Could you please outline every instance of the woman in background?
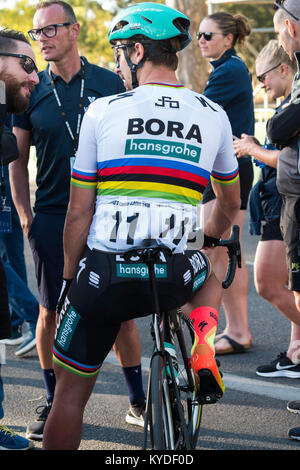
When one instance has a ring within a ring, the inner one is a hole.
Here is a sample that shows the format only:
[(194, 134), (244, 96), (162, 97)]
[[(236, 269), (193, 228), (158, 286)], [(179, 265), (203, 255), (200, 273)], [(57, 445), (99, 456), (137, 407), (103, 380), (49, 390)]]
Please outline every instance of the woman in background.
[[(260, 177), (257, 183), (253, 188), (250, 195), (250, 216), (252, 233), (261, 235), (256, 252), (254, 266), (254, 279), (257, 292), (291, 321), (291, 331), (289, 345), (287, 351), (279, 354), (277, 358), (268, 364), (259, 366), (256, 371), (258, 375), (266, 377), (279, 377), (300, 378), (300, 358), (298, 354), (300, 341), (300, 315), (296, 307), (293, 293), (287, 287), (288, 274), (286, 260), (286, 251), (280, 229), (280, 215), (282, 200), (276, 186), (276, 170), (279, 151), (267, 141), (263, 147), (253, 136), (243, 134), (241, 139), (235, 139), (234, 144), (235, 152), (239, 158), (246, 154), (250, 154), (258, 160), (258, 164), (262, 167)], [(271, 40), (260, 52), (256, 60), (256, 68), (257, 76), (262, 85), (273, 100), (282, 96), (283, 100), (276, 112), (288, 104), (293, 80), (296, 72), (296, 63), (291, 61), (283, 49), (279, 47), (277, 40)]]
[[(251, 77), (244, 62), (236, 53), (234, 48), (236, 44), (243, 45), (251, 30), (247, 20), (243, 15), (234, 15), (224, 12), (217, 12), (204, 18), (200, 23), (198, 36), (199, 46), (203, 56), (211, 59), (212, 72), (203, 93), (207, 97), (222, 106), (226, 112), (231, 124), (233, 136), (240, 137), (242, 133), (254, 135), (254, 110)], [(248, 325), (248, 304), (249, 272), (242, 257), (242, 268), (237, 270), (235, 278), (230, 288), (224, 291), (222, 302), (225, 311), (226, 325), (224, 332), (216, 336), (215, 343), (216, 354), (240, 353), (246, 351), (251, 345), (252, 340)], [(251, 189), (253, 180), (253, 168), (250, 155), (239, 159), (239, 165), (241, 196), (241, 206), (238, 216), (233, 223), (240, 226), (240, 238), (242, 241), (242, 232), (249, 193)], [(228, 262), (226, 252), (219, 247), (209, 251), (208, 255), (220, 280), (224, 279)], [(204, 223), (208, 219), (215, 201), (215, 195), (209, 182), (203, 196), (203, 211)], [(228, 238), (229, 232), (223, 234), (223, 238)]]

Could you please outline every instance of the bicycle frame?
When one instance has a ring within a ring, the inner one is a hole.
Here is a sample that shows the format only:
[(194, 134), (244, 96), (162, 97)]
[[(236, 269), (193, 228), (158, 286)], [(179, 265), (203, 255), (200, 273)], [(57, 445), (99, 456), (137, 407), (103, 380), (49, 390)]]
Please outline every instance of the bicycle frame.
[[(188, 430), (186, 424), (180, 400), (180, 395), (176, 381), (176, 378), (173, 364), (171, 356), (169, 352), (164, 349), (164, 333), (165, 313), (160, 313), (158, 297), (155, 279), (154, 260), (146, 261), (149, 271), (149, 276), (155, 307), (155, 312), (153, 315), (153, 322), (155, 351), (151, 358), (151, 362), (152, 362), (154, 356), (159, 355), (165, 359), (165, 367), (168, 367), (171, 374), (172, 385), (175, 391), (176, 405), (177, 411), (180, 419), (180, 423), (182, 428), (187, 450), (191, 450), (192, 447)], [(144, 446), (143, 449), (146, 449), (147, 432), (149, 420), (149, 410), (148, 408), (151, 384), (149, 379), (147, 395), (146, 413), (145, 420)], [(168, 418), (169, 422), (172, 420), (171, 411), (172, 410), (168, 409)], [(171, 434), (171, 445), (174, 449), (174, 441)], [(150, 362), (150, 370), (151, 368), (151, 364)]]

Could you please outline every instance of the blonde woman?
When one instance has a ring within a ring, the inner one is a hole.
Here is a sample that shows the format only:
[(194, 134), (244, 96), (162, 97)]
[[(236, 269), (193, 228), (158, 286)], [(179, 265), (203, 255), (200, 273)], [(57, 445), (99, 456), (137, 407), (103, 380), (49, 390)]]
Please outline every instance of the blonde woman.
[[(287, 287), (288, 274), (286, 260), (286, 251), (280, 229), (280, 215), (282, 200), (276, 186), (276, 168), (279, 151), (267, 142), (263, 148), (253, 136), (243, 135), (241, 139), (235, 139), (234, 146), (237, 156), (241, 157), (245, 154), (250, 154), (262, 163), (261, 175), (257, 185), (252, 189), (250, 200), (250, 210), (253, 233), (262, 234), (257, 247), (254, 266), (254, 274), (255, 286), (258, 294), (268, 301), (291, 321), (291, 332), (290, 341), (287, 352), (280, 353), (276, 359), (269, 364), (259, 366), (256, 371), (258, 375), (266, 377), (279, 377), (300, 378), (299, 358), (296, 352), (299, 348), (300, 332), (300, 314), (296, 307), (293, 293)], [(281, 105), (277, 108), (276, 113), (289, 102), (292, 83), (296, 69), (296, 65), (278, 44), (278, 40), (271, 40), (262, 50), (256, 60), (256, 68), (257, 76), (263, 87), (273, 100), (277, 98), (283, 98)]]

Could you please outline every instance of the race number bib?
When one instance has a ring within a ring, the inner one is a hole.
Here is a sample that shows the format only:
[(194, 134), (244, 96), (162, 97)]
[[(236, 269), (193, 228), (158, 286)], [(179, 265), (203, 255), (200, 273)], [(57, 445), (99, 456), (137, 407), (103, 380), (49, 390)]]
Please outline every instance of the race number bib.
[(119, 251), (123, 251), (137, 245), (146, 239), (160, 240), (161, 243), (166, 245), (176, 252), (182, 252), (185, 248), (189, 234), (194, 226), (196, 226), (196, 208), (189, 205), (174, 203), (137, 201), (127, 200), (123, 201), (117, 200), (100, 204), (98, 208), (99, 214), (99, 218), (98, 223), (96, 217), (94, 229), (98, 235), (97, 238), (105, 242), (106, 250)]

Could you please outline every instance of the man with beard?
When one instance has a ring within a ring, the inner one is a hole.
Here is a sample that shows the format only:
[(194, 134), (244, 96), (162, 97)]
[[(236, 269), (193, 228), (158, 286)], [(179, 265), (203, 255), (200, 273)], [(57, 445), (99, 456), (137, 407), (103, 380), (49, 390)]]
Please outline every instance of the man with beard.
[[(33, 52), (29, 43), (23, 34), (12, 30), (4, 29), (0, 31), (0, 135), (1, 139), (0, 156), (1, 165), (6, 164), (18, 157), (18, 151), (15, 138), (6, 127), (3, 131), (6, 114), (19, 113), (24, 112), (28, 106), (31, 93), (39, 80)], [(8, 338), (11, 333), (11, 329), (5, 273), (3, 266), (0, 259), (0, 339)], [(26, 450), (32, 447), (32, 443), (21, 436), (15, 434), (5, 426), (0, 425), (0, 450)], [(4, 415), (2, 404), (3, 400), (3, 383), (0, 375), (0, 420)], [(2, 199), (2, 204), (0, 212), (0, 224), (6, 223), (4, 203)], [(3, 357), (4, 345), (0, 345), (0, 371), (1, 369), (1, 362), (4, 362)]]
[[(11, 41), (12, 53), (7, 44), (11, 35), (13, 36), (20, 33), (11, 32), (7, 29), (1, 30), (0, 43), (0, 58), (1, 80), (5, 85), (6, 93), (6, 107), (1, 100), (0, 121), (1, 149), (1, 154), (0, 159), (2, 163), (7, 164), (14, 160), (18, 155), (18, 151), (16, 145), (16, 139), (5, 124), (6, 113), (10, 114), (23, 112), (28, 107), (29, 103), (30, 95), (34, 88), (34, 83), (29, 77), (26, 68), (30, 70), (35, 64), (29, 56), (22, 56), (18, 49), (15, 53), (15, 43), (13, 39)], [(19, 67), (16, 57), (21, 63), (24, 75), (22, 82), (16, 75), (16, 71)], [(19, 40), (26, 43), (31, 51), (31, 46), (24, 36), (24, 41)], [(34, 75), (33, 72), (37, 75), (37, 71), (34, 67), (29, 75)], [(5, 67), (10, 61), (12, 65), (9, 67)], [(11, 68), (16, 61), (14, 69)], [(13, 53), (16, 55), (11, 55)]]

